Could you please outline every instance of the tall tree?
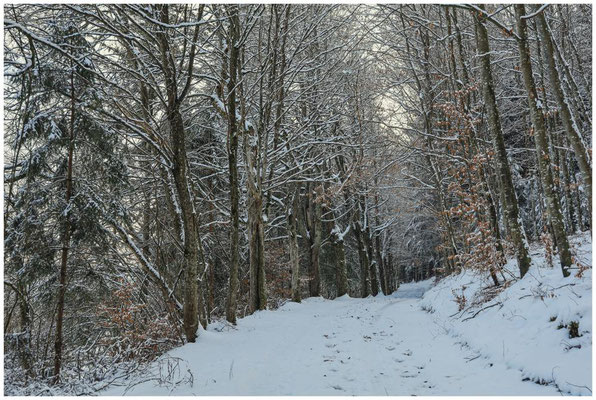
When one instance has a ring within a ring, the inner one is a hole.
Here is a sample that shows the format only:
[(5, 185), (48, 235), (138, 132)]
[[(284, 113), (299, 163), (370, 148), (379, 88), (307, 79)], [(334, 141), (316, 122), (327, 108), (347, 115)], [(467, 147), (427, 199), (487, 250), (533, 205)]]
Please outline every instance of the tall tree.
[(229, 30), (226, 40), (229, 55), (227, 81), (227, 108), (228, 130), (227, 142), (229, 177), (230, 191), (230, 217), (231, 221), (230, 240), (230, 265), (229, 286), (226, 307), (226, 319), (235, 325), (237, 303), (239, 259), (239, 236), (240, 232), (239, 219), (239, 189), (237, 156), (238, 152), (238, 127), (236, 103), (236, 93), (239, 70), (240, 23), (238, 13), (238, 7), (232, 5), (227, 9), (230, 20)]
[(483, 91), (488, 117), (488, 124), (491, 132), (499, 177), (504, 203), (506, 225), (508, 229), (516, 251), (516, 255), (521, 278), (527, 273), (531, 261), (529, 256), (527, 240), (520, 217), (517, 198), (513, 184), (511, 171), (504, 142), (499, 113), (497, 105), (491, 68), (490, 50), (486, 22), (486, 11), (472, 11), (475, 20), (477, 45), (481, 74), (483, 82)]
[(520, 58), (520, 68), (523, 75), (533, 127), (537, 154), (537, 162), (539, 169), (550, 222), (552, 226), (557, 247), (559, 251), (559, 258), (564, 277), (569, 275), (568, 269), (572, 263), (568, 240), (566, 235), (559, 198), (554, 184), (544, 115), (542, 110), (542, 106), (538, 104), (538, 97), (532, 69), (530, 51), (528, 44), (527, 28), (525, 6), (521, 4), (514, 5), (519, 37), (518, 43)]
[(548, 67), (548, 74), (550, 81), (560, 113), (560, 117), (568, 139), (574, 150), (574, 154), (583, 178), (589, 209), (591, 215), (592, 195), (592, 178), (591, 161), (577, 123), (569, 105), (570, 101), (568, 95), (564, 90), (561, 83), (559, 70), (555, 58), (555, 51), (552, 36), (545, 15), (545, 7), (536, 10), (536, 14), (541, 40), (544, 45), (543, 53)]

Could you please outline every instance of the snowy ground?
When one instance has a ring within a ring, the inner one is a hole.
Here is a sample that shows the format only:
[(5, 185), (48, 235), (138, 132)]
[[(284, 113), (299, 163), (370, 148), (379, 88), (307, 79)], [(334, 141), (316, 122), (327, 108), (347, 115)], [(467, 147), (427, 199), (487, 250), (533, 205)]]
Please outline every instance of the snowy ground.
[[(194, 385), (180, 385), (172, 391), (173, 395), (398, 395), (467, 394), (557, 394), (553, 388), (522, 381), (521, 373), (513, 369), (507, 369), (503, 363), (493, 363), (481, 358), (446, 334), (443, 328), (434, 323), (433, 316), (420, 310), (419, 299), (379, 297), (366, 299), (343, 298), (338, 300), (309, 299), (300, 304), (288, 303), (278, 311), (265, 311), (239, 321), (237, 330), (225, 332), (204, 331), (197, 344), (189, 344), (171, 352), (172, 356), (187, 360), (193, 376)], [(128, 394), (137, 395), (170, 395), (169, 386), (156, 387), (154, 382), (147, 382), (134, 387)], [(124, 388), (114, 388), (104, 394), (123, 394)]]
[[(137, 378), (141, 383), (108, 388), (103, 395), (248, 395), (532, 395), (591, 394), (591, 270), (586, 271), (583, 278), (571, 277), (563, 279), (559, 269), (546, 267), (540, 250), (534, 249), (533, 258), (536, 264), (526, 276), (481, 305), (473, 305), (480, 296), (486, 296), (486, 279), (466, 273), (444, 279), (435, 286), (431, 280), (403, 285), (393, 295), (355, 299), (345, 296), (336, 300), (308, 299), (301, 304), (287, 303), (276, 311), (263, 311), (240, 320), (236, 328), (223, 324), (214, 324), (201, 333), (198, 342), (171, 351), (164, 362)], [(583, 263), (591, 266), (591, 247), (589, 235), (574, 239), (576, 254)], [(572, 321), (578, 321), (581, 337), (571, 339), (566, 326)], [(467, 304), (460, 312), (453, 293), (460, 294), (463, 286)]]
[[(186, 345), (170, 352), (170, 356), (182, 359), (177, 369), (162, 367), (161, 376), (170, 375), (164, 382), (181, 381), (177, 386), (149, 380), (131, 387), (113, 387), (100, 394), (111, 395), (129, 394), (134, 395), (428, 395), (554, 395), (560, 394), (554, 385), (540, 385), (524, 379), (531, 375), (515, 362), (525, 363), (508, 348), (505, 356), (492, 354), (491, 347), (482, 346), (483, 340), (501, 345), (501, 337), (522, 336), (522, 345), (527, 346), (523, 331), (503, 332), (496, 330), (470, 345), (470, 338), (493, 328), (492, 322), (480, 320), (468, 330), (453, 328), (460, 322), (447, 322), (440, 312), (430, 313), (421, 310), (421, 306), (431, 295), (441, 293), (435, 288), (431, 289), (421, 301), (420, 296), (433, 284), (429, 281), (412, 284), (404, 284), (395, 295), (364, 299), (341, 298), (331, 301), (318, 298), (307, 299), (302, 304), (288, 303), (278, 310), (259, 312), (240, 321), (235, 329), (222, 325), (214, 325), (202, 333), (198, 343)], [(591, 374), (590, 360), (580, 356), (576, 361)], [(538, 335), (539, 326), (527, 334)], [(454, 304), (451, 297), (440, 301)], [(589, 343), (583, 353), (592, 349)], [(561, 334), (566, 330), (551, 329)], [(537, 364), (530, 360), (525, 360), (531, 365)]]
[[(443, 280), (424, 295), (421, 305), (432, 313), (434, 320), (441, 324), (450, 335), (460, 340), (492, 362), (498, 362), (512, 369), (521, 370), (524, 378), (556, 386), (563, 394), (592, 395), (592, 269), (585, 271), (582, 278), (575, 276), (578, 270), (573, 270), (570, 277), (563, 278), (557, 260), (553, 260), (554, 268), (547, 267), (543, 249), (534, 246), (530, 251), (534, 265), (523, 279), (516, 282), (493, 298), (476, 305), (477, 300), (493, 296), (485, 289), (489, 283), (488, 277), (482, 277), (466, 272)], [(588, 266), (592, 266), (592, 248), (589, 233), (572, 239), (573, 251), (578, 262)], [(466, 306), (458, 312), (458, 304), (453, 301), (455, 293), (466, 296)], [(579, 337), (570, 337), (569, 325), (577, 322)], [(506, 267), (515, 271), (515, 263), (511, 262)]]

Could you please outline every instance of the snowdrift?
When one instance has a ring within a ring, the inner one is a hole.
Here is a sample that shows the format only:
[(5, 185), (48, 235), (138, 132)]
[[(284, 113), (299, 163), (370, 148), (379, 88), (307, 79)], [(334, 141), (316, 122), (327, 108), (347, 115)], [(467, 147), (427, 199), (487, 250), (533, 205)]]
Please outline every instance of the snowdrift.
[[(433, 314), (435, 321), (453, 336), (489, 360), (504, 362), (508, 367), (521, 370), (524, 378), (539, 383), (555, 385), (562, 393), (576, 395), (591, 395), (592, 359), (592, 270), (588, 269), (577, 277), (577, 268), (569, 278), (563, 278), (556, 256), (553, 260), (554, 268), (548, 267), (543, 248), (533, 248), (531, 252), (533, 260), (533, 266), (525, 277), (505, 286), (500, 292), (492, 290), (489, 278), (468, 271), (444, 279), (426, 293), (421, 302), (422, 308)], [(591, 238), (588, 232), (572, 239), (576, 259), (583, 265), (592, 266)], [(505, 268), (515, 272), (516, 262), (511, 260)]]

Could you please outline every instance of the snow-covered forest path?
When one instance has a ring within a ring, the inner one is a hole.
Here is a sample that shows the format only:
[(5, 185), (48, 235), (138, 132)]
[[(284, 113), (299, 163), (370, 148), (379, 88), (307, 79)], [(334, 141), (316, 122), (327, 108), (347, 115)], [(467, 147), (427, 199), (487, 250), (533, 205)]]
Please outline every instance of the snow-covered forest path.
[[(540, 395), (557, 394), (555, 388), (522, 381), (521, 372), (508, 368), (498, 360), (486, 359), (455, 340), (427, 313), (420, 309), (419, 299), (428, 283), (404, 284), (394, 295), (363, 299), (340, 298), (332, 301), (316, 298), (307, 299), (302, 304), (288, 303), (278, 310), (261, 312), (240, 320), (236, 329), (219, 325), (202, 332), (199, 341), (171, 351), (170, 356), (182, 358), (178, 370), (172, 371), (162, 365), (161, 377), (174, 372), (167, 380), (183, 380), (189, 378), (188, 369), (192, 374), (192, 385), (187, 381), (174, 387), (167, 385), (158, 386), (155, 379), (138, 384), (126, 391), (132, 395), (425, 395)], [(104, 394), (117, 395), (125, 392), (125, 386), (109, 388)]]

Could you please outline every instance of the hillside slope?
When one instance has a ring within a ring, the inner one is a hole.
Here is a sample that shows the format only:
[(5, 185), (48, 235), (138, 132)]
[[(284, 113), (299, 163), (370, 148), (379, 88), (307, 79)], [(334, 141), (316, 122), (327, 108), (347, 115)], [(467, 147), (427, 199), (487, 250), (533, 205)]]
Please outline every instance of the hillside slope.
[[(443, 326), (447, 333), (461, 341), (491, 362), (500, 362), (510, 368), (521, 370), (525, 379), (555, 385), (561, 392), (576, 395), (591, 395), (592, 310), (592, 269), (585, 270), (582, 277), (576, 277), (577, 269), (567, 278), (563, 278), (555, 258), (553, 269), (548, 266), (544, 256), (544, 249), (533, 247), (531, 253), (534, 265), (523, 279), (515, 282), (498, 294), (489, 292), (489, 278), (466, 272), (444, 279), (424, 295), (421, 306), (433, 315), (435, 322)], [(577, 260), (588, 267), (592, 265), (591, 239), (588, 233), (572, 239)], [(456, 295), (466, 300), (463, 310), (455, 300)], [(506, 267), (514, 272), (516, 264), (510, 263)]]

